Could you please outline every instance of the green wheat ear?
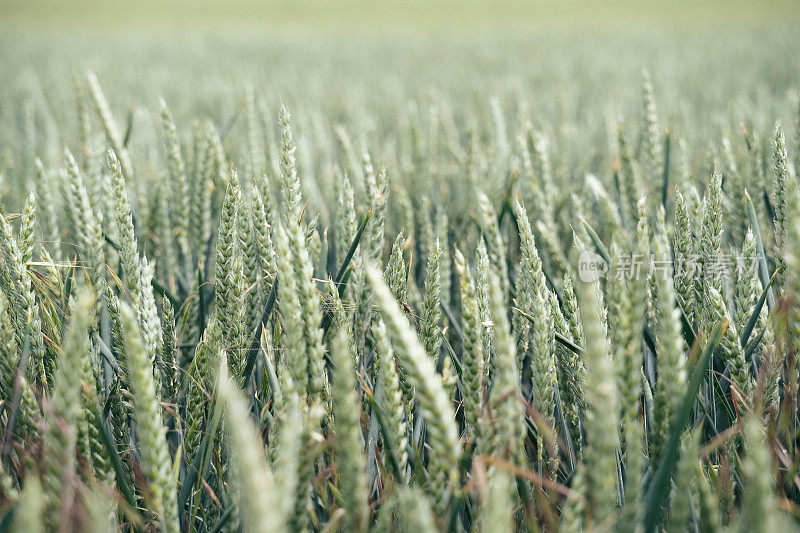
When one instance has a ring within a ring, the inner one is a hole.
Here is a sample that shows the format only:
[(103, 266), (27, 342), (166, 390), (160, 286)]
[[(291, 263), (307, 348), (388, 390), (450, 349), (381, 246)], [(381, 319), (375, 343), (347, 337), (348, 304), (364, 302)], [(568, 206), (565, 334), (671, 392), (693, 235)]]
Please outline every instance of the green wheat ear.
[(742, 527), (750, 531), (763, 532), (776, 531), (785, 527), (778, 513), (773, 493), (775, 483), (772, 477), (772, 468), (769, 453), (770, 448), (765, 437), (762, 422), (756, 417), (751, 415), (746, 418), (743, 423), (746, 457), (742, 464), (742, 468), (745, 479), (745, 488), (743, 506)]
[(87, 274), (92, 283), (92, 287), (97, 297), (96, 304), (101, 305), (105, 294), (107, 283), (105, 275), (105, 245), (102, 228), (102, 222), (90, 202), (84, 180), (72, 155), (69, 151), (65, 149), (64, 154), (66, 170), (64, 177), (64, 183), (66, 191), (66, 211), (72, 223), (71, 230), (77, 239), (78, 252), (86, 267)]
[(698, 455), (697, 435), (687, 431), (682, 437), (679, 457), (676, 469), (674, 484), (669, 503), (669, 513), (667, 522), (671, 530), (679, 530), (692, 521), (692, 508), (698, 505), (696, 479), (699, 462)]
[[(230, 437), (232, 474), (237, 487), (239, 518), (248, 530), (263, 533), (281, 531), (285, 531), (285, 518), (279, 507), (278, 488), (272, 474), (267, 466), (263, 443), (259, 434), (251, 419), (250, 410), (240, 392), (236, 381), (232, 380), (228, 372), (226, 357), (220, 357), (221, 363), (219, 375), (218, 398), (223, 403), (227, 417), (225, 427), (226, 433)], [(264, 512), (268, 508), (272, 512)]]
[(435, 522), (433, 510), (431, 508), (430, 498), (426, 497), (422, 491), (415, 487), (408, 487), (399, 490), (396, 496), (397, 531), (414, 531), (422, 533), (433, 533), (438, 530)]
[[(378, 380), (378, 398), (386, 419), (386, 426), (388, 426), (389, 437), (392, 441), (386, 448), (391, 447), (400, 475), (405, 475), (408, 462), (407, 445), (408, 440), (406, 423), (404, 419), (406, 405), (401, 388), (400, 377), (394, 352), (384, 321), (379, 318), (373, 328), (373, 334), (375, 341), (375, 352)], [(399, 483), (405, 483), (405, 479), (399, 479)]]
[(656, 281), (656, 311), (658, 319), (657, 350), (659, 357), (659, 374), (654, 397), (654, 422), (651, 437), (651, 447), (654, 464), (658, 461), (671, 424), (672, 416), (678, 408), (686, 386), (686, 369), (685, 344), (681, 329), (680, 314), (674, 289), (672, 266), (670, 262), (670, 247), (664, 224), (663, 209), (658, 219), (656, 234), (653, 241), (654, 260), (668, 267), (656, 270), (654, 274)]
[(362, 447), (362, 437), (355, 373), (353, 349), (345, 331), (341, 330), (331, 341), (331, 357), (334, 367), (332, 381), (332, 394), (331, 399), (334, 421), (334, 456), (338, 469), (338, 486), (344, 502), (345, 515), (343, 527), (352, 531), (367, 531), (369, 516), (367, 486), (365, 472), (366, 462)]
[(489, 478), (481, 503), (479, 524), (481, 532), (512, 532), (516, 530), (514, 522), (514, 514), (513, 495), (515, 491), (512, 474), (496, 468), (488, 473)]
[(57, 202), (53, 197), (53, 193), (55, 188), (51, 178), (49, 177), (41, 160), (37, 157), (35, 161), (36, 172), (34, 198), (38, 198), (38, 202), (42, 207), (42, 216), (40, 217), (41, 233), (44, 239), (42, 247), (50, 251), (53, 257), (59, 261), (61, 258), (61, 222), (56, 211)]
[(190, 192), (189, 183), (186, 173), (186, 168), (182, 154), (175, 124), (171, 113), (164, 100), (160, 99), (159, 103), (160, 109), (161, 125), (171, 182), (171, 203), (173, 207), (172, 216), (173, 223), (177, 231), (177, 239), (182, 257), (188, 261), (190, 255), (189, 246), (189, 234), (192, 229), (189, 227), (190, 201)]
[(509, 284), (506, 265), (506, 256), (504, 240), (497, 222), (497, 215), (491, 202), (486, 194), (482, 192), (478, 194), (478, 205), (479, 205), (481, 229), (484, 235), (484, 240), (488, 256), (491, 263), (500, 277), (501, 281), (501, 286), (505, 292), (508, 292)]
[(130, 294), (146, 347), (152, 361), (156, 361), (161, 341), (161, 323), (152, 288), (152, 269), (146, 257), (139, 257), (138, 244), (134, 229), (130, 202), (128, 198), (126, 183), (118, 158), (113, 151), (109, 149), (108, 154), (109, 186), (115, 209), (114, 216), (116, 223), (120, 251), (121, 265), (125, 286)]
[(32, 532), (44, 531), (45, 518), (44, 514), (45, 508), (45, 498), (46, 494), (43, 490), (42, 484), (36, 476), (32, 476), (26, 482), (13, 516), (13, 526), (17, 532)]
[(790, 179), (789, 164), (785, 138), (781, 122), (777, 121), (775, 125), (772, 144), (773, 168), (774, 172), (773, 191), (774, 198), (773, 202), (775, 211), (775, 241), (777, 250), (784, 251), (784, 245), (787, 229), (787, 217), (791, 215), (787, 208), (789, 198), (787, 188), (796, 186)]
[(462, 328), (464, 335), (462, 357), (462, 377), (463, 397), (467, 427), (467, 431), (475, 434), (482, 407), (483, 395), (483, 370), (484, 360), (482, 338), (482, 327), (479, 314), (474, 280), (464, 257), (460, 250), (456, 247), (454, 260), (456, 270), (459, 276), (459, 290), (462, 314)]
[(377, 306), (381, 311), (395, 345), (397, 359), (409, 383), (414, 390), (422, 415), (428, 426), (431, 451), (431, 458), (429, 469), (431, 474), (429, 494), (436, 496), (439, 508), (443, 509), (446, 504), (446, 494), (451, 493), (458, 478), (458, 469), (457, 464), (461, 453), (454, 413), (440, 378), (411, 326), (399, 307), (386, 284), (380, 271), (371, 265), (367, 267), (367, 276), (375, 296)]
[(232, 170), (227, 186), (220, 216), (215, 258), (215, 285), (216, 315), (219, 324), (223, 346), (234, 348), (230, 353), (230, 363), (235, 374), (240, 375), (242, 357), (238, 348), (241, 347), (244, 322), (243, 294), (245, 290), (241, 248), (237, 233), (239, 216), (245, 216), (242, 212), (243, 204), (241, 188), (236, 170)]
[(385, 274), (386, 282), (392, 293), (398, 302), (403, 303), (408, 301), (407, 291), (408, 281), (406, 267), (404, 261), (404, 254), (403, 250), (405, 238), (405, 233), (401, 230), (397, 236), (393, 244), (388, 262), (385, 268)]
[[(544, 424), (550, 428), (555, 426), (556, 367), (555, 354), (555, 322), (557, 307), (551, 306), (549, 289), (546, 285), (541, 263), (525, 208), (518, 201), (514, 206), (520, 232), (520, 245), (522, 257), (520, 268), (520, 275), (517, 285), (516, 303), (519, 308), (537, 318), (534, 324), (518, 322), (521, 340), (520, 352), (518, 356), (518, 366), (523, 375), (527, 373), (525, 367), (526, 361), (530, 365), (533, 406), (543, 418)], [(552, 431), (540, 426), (538, 438), (540, 461), (542, 457), (543, 435)], [(557, 463), (557, 449), (549, 450), (551, 462), (551, 474)], [(493, 310), (492, 319), (497, 336), (499, 323)], [(515, 315), (515, 319), (522, 320), (520, 315)], [(495, 348), (499, 348), (495, 339)]]
[(320, 396), (323, 392), (325, 376), (322, 341), (320, 301), (313, 279), (313, 264), (307, 235), (300, 221), (304, 209), (301, 192), (301, 183), (297, 171), (295, 154), (296, 150), (290, 125), (290, 114), (286, 108), (282, 106), (280, 118), (282, 141), (280, 153), (281, 188), (284, 205), (283, 225), (293, 268), (292, 276), (296, 281), (300, 307), (302, 311), (302, 334), (305, 346), (306, 375), (300, 382), (307, 384), (307, 393), (312, 396)]
[(602, 320), (603, 310), (598, 300), (597, 284), (581, 282), (577, 287), (586, 347), (584, 355), (586, 365), (585, 394), (587, 408), (584, 423), (587, 438), (583, 454), (586, 474), (586, 491), (583, 495), (588, 503), (587, 513), (595, 523), (600, 523), (610, 515), (616, 507), (616, 455), (619, 443), (618, 435), (619, 419), (617, 414), (618, 402), (613, 365), (609, 355), (609, 346), (603, 330)]
[(19, 241), (23, 263), (27, 263), (31, 261), (34, 255), (36, 244), (35, 235), (37, 220), (36, 215), (37, 209), (35, 196), (32, 191), (27, 198), (25, 204), (21, 219), (19, 231)]
[[(643, 428), (639, 418), (640, 397), (642, 392), (642, 337), (645, 323), (644, 319), (647, 303), (647, 271), (634, 272), (630, 278), (621, 288), (616, 326), (612, 332), (613, 345), (612, 346), (617, 364), (619, 394), (624, 436), (624, 450), (626, 472), (625, 483), (625, 503), (634, 506), (638, 503), (643, 472), (642, 450), (643, 442)], [(645, 213), (646, 199), (642, 198), (639, 202), (639, 214), (632, 261), (650, 257), (648, 222)]]
[[(785, 287), (790, 299), (788, 331), (784, 331), (796, 352), (800, 345), (800, 300), (798, 296), (800, 289), (800, 187), (793, 181), (786, 191), (789, 220), (786, 227), (787, 231), (785, 235), (786, 242), (784, 260), (786, 268), (784, 280)], [(783, 356), (780, 353), (772, 356), (777, 359)]]
[(121, 158), (121, 164), (124, 174), (131, 180), (133, 175), (130, 157), (123, 143), (123, 139), (120, 133), (107, 101), (96, 76), (92, 71), (87, 72), (87, 81), (95, 110), (99, 117), (103, 127), (108, 143)]
[(422, 305), (420, 337), (428, 355), (434, 363), (438, 361), (441, 345), (441, 282), (440, 263), (442, 252), (438, 238), (431, 244), (427, 260)]
[(494, 344), (496, 352), (495, 369), (490, 397), (490, 401), (494, 427), (494, 438), (491, 448), (492, 454), (505, 458), (517, 464), (525, 464), (524, 444), (526, 432), (524, 407), (521, 402), (520, 375), (516, 351), (506, 316), (506, 309), (499, 278), (491, 273), (489, 281), (489, 294), (491, 317), (494, 328)]
[(308, 367), (306, 343), (301, 322), (290, 318), (290, 312), (300, 309), (299, 295), (292, 260), (288, 236), (282, 225), (278, 225), (276, 236), (276, 260), (279, 283), (277, 301), (282, 320), (282, 332), (281, 336), (283, 363), (291, 377), (291, 385), (297, 388), (297, 392), (305, 396), (308, 386)]
[(19, 349), (23, 350), (26, 343), (29, 344), (30, 356), (24, 377), (30, 382), (42, 386), (47, 386), (49, 379), (47, 374), (45, 349), (42, 332), (41, 312), (36, 298), (27, 264), (23, 260), (23, 253), (13, 234), (12, 228), (6, 217), (0, 214), (0, 282), (10, 305), (8, 309), (14, 326), (14, 338)]
[(645, 69), (642, 73), (642, 102), (643, 106), (642, 117), (642, 125), (640, 133), (640, 142), (643, 147), (644, 158), (645, 162), (644, 166), (647, 182), (657, 182), (657, 173), (662, 169), (662, 148), (661, 133), (659, 127), (654, 91), (649, 72)]
[(92, 533), (103, 533), (116, 530), (116, 512), (115, 503), (111, 496), (103, 486), (95, 486), (86, 499), (86, 504), (89, 516), (88, 519), (89, 524), (87, 529)]
[(44, 481), (44, 497), (46, 504), (46, 520), (48, 528), (57, 529), (60, 517), (66, 511), (63, 507), (73, 493), (72, 486), (72, 478), (75, 473), (75, 466), (76, 427), (80, 410), (81, 385), (84, 379), (85, 359), (89, 357), (90, 350), (88, 329), (92, 321), (94, 304), (93, 297), (90, 291), (84, 289), (71, 301), (69, 322), (63, 340), (63, 353), (50, 398), (50, 406), (46, 413), (46, 428), (44, 438), (46, 461)]
[[(11, 316), (10, 303), (4, 297), (0, 297), (0, 336), (3, 340), (0, 344), (0, 385), (3, 401), (12, 403), (14, 394), (14, 383), (21, 353), (19, 353), (15, 336), (14, 324)], [(34, 440), (38, 438), (39, 428), (39, 422), (41, 414), (34, 392), (27, 380), (23, 378), (21, 385), (21, 395), (17, 421), (17, 433), (29, 437)], [(3, 470), (2, 480), (4, 485), (6, 481), (12, 481)], [(9, 484), (9, 495), (16, 491)]]
[(129, 306), (121, 304), (122, 325), (125, 341), (129, 380), (133, 394), (133, 408), (142, 470), (149, 482), (150, 502), (149, 508), (154, 514), (153, 519), (167, 532), (179, 532), (178, 514), (175, 483), (172, 473), (172, 465), (166, 440), (166, 428), (163, 422), (162, 410), (156, 391), (157, 386), (153, 374), (153, 363), (145, 345), (134, 312)]
[(738, 389), (735, 394), (743, 401), (747, 401), (752, 385), (752, 380), (749, 370), (750, 366), (747, 360), (745, 352), (740, 342), (738, 332), (721, 294), (715, 288), (711, 287), (709, 293), (711, 318), (715, 321), (728, 320), (730, 324), (719, 344), (719, 352), (723, 360), (727, 363), (733, 383)]
[(683, 309), (686, 316), (691, 320), (695, 320), (698, 311), (697, 306), (697, 299), (688, 266), (688, 262), (694, 255), (696, 251), (695, 240), (692, 235), (695, 230), (693, 217), (688, 204), (680, 190), (676, 189), (675, 193), (674, 224), (672, 243), (674, 258), (674, 271), (673, 276), (676, 294), (677, 303)]

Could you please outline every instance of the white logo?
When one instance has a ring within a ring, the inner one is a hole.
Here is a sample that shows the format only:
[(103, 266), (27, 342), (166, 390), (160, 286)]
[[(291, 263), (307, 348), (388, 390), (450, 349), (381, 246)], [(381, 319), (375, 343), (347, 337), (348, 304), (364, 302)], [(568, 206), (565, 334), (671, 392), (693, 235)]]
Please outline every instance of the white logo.
[(583, 250), (579, 256), (578, 273), (580, 280), (587, 283), (596, 281), (605, 275), (608, 270), (608, 265), (602, 257), (598, 254), (588, 250)]

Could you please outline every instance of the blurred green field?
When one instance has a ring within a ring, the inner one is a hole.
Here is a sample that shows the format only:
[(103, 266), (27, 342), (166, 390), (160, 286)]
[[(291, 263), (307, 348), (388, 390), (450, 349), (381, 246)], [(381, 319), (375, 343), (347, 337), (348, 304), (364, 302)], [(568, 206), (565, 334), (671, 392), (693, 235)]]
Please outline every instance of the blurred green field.
[(80, 28), (97, 30), (126, 28), (149, 29), (184, 28), (208, 29), (233, 27), (259, 29), (298, 28), (333, 31), (383, 32), (397, 30), (425, 30), (554, 26), (605, 27), (629, 24), (683, 26), (701, 24), (763, 24), (800, 20), (800, 3), (790, 0), (765, 0), (757, 2), (734, 0), (647, 2), (632, 0), (612, 0), (601, 2), (581, 0), (502, 0), (490, 2), (475, 0), (412, 0), (408, 1), (324, 0), (235, 0), (228, 2), (209, 0), (141, 0), (136, 2), (85, 0), (70, 2), (59, 0), (1, 0), (0, 19), (8, 25), (25, 28), (36, 27)]

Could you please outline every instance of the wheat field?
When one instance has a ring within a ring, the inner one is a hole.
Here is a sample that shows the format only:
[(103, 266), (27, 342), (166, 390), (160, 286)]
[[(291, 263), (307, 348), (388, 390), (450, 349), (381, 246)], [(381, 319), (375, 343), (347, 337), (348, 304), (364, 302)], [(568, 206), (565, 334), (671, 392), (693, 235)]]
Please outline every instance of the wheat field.
[(93, 2), (5, 1), (0, 50), (0, 531), (247, 532), (796, 531), (800, 525), (800, 180), (800, 15), (791, 3), (676, 5), (649, 10), (622, 0), (607, 5), (504, 2), (492, 9), (481, 2), (394, 5), (314, 2), (218, 5), (146, 2), (102, 9)]

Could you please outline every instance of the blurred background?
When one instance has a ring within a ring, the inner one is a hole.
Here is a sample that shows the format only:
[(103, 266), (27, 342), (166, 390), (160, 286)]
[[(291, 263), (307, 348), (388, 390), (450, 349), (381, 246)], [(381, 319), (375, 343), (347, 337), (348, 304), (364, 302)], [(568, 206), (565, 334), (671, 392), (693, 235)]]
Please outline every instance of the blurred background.
[[(281, 102), (290, 107), (305, 155), (324, 148), (327, 130), (340, 123), (350, 127), (358, 145), (373, 144), (377, 157), (392, 157), (389, 149), (398, 128), (432, 129), (431, 123), (461, 132), (495, 123), (501, 112), (510, 131), (526, 121), (551, 130), (553, 140), (584, 156), (586, 170), (592, 170), (592, 155), (608, 148), (609, 130), (620, 117), (639, 117), (642, 70), (649, 70), (663, 120), (688, 142), (721, 131), (733, 138), (741, 136), (737, 124), (745, 118), (762, 131), (771, 131), (776, 115), (788, 117), (796, 104), (800, 55), (800, 2), (789, 0), (729, 0), (644, 2), (633, 0), (501, 0), (493, 1), (231, 0), (120, 1), (0, 0), (0, 119), (17, 127), (0, 128), (0, 143), (14, 151), (24, 137), (17, 134), (32, 120), (39, 134), (35, 142), (42, 157), (57, 165), (64, 141), (74, 138), (76, 94), (88, 70), (95, 71), (118, 123), (132, 125), (132, 149), (158, 157), (158, 98), (166, 99), (183, 134), (188, 137), (192, 121), (211, 119), (220, 129), (241, 111), (249, 95), (258, 101), (258, 116), (270, 127), (275, 127)], [(229, 148), (236, 152), (247, 131), (238, 125), (232, 132)]]
[(119, 31), (123, 30), (170, 31), (184, 30), (199, 31), (229, 30), (278, 31), (291, 29), (364, 34), (406, 31), (434, 32), (483, 29), (522, 29), (549, 27), (607, 28), (631, 23), (652, 26), (691, 26), (710, 23), (716, 25), (769, 24), (797, 22), (800, 4), (793, 0), (713, 0), (701, 1), (681, 0), (652, 2), (632, 0), (502, 0), (490, 1), (468, 0), (407, 0), (403, 1), (331, 0), (237, 0), (225, 1), (203, 0), (144, 0), (134, 1), (112, 0), (3, 0), (0, 5), (3, 21), (8, 25), (26, 29), (33, 28), (90, 31)]

